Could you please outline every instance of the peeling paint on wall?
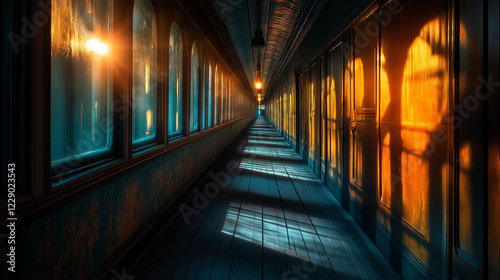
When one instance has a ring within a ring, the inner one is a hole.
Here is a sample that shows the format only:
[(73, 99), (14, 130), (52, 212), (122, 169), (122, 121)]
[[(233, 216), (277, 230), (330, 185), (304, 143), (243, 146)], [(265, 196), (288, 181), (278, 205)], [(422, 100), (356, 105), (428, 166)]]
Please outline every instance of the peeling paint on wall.
[(32, 222), (19, 228), (19, 234), (27, 234), (29, 242), (19, 254), (27, 256), (18, 267), (31, 267), (31, 274), (25, 278), (37, 279), (41, 276), (50, 279), (87, 279), (155, 213), (163, 205), (180, 189), (197, 174), (250, 123), (253, 117), (249, 117), (235, 124), (235, 130), (229, 126), (189, 144), (176, 149), (165, 155), (128, 170), (102, 183), (93, 190)]

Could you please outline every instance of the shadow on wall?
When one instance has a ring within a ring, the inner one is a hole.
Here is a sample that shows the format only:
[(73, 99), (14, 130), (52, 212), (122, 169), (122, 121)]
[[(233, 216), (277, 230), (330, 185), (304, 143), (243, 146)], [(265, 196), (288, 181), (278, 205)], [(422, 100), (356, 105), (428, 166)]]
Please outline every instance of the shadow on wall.
[[(444, 276), (446, 268), (445, 233), (446, 235), (445, 198), (449, 183), (448, 179), (447, 136), (450, 117), (449, 92), (446, 1), (433, 2), (427, 1), (421, 3), (403, 2), (403, 12), (394, 17), (392, 22), (381, 30), (380, 76), (381, 190), (380, 201), (401, 219), (400, 225), (390, 225), (391, 237), (406, 246), (435, 276)], [(402, 267), (402, 250), (393, 246), (389, 257), (394, 266)], [(426, 7), (426, 14), (417, 13), (418, 7)]]

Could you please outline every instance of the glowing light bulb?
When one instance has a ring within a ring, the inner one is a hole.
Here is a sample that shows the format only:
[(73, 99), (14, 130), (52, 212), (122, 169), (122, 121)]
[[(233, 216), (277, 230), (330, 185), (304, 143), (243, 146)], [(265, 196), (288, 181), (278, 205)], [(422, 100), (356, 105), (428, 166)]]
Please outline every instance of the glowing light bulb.
[(99, 55), (103, 55), (107, 53), (108, 51), (108, 46), (105, 44), (100, 42), (100, 41), (94, 39), (90, 39), (86, 44), (89, 51), (92, 51)]
[(258, 82), (257, 81), (255, 85), (256, 89), (261, 89), (262, 87), (262, 83)]

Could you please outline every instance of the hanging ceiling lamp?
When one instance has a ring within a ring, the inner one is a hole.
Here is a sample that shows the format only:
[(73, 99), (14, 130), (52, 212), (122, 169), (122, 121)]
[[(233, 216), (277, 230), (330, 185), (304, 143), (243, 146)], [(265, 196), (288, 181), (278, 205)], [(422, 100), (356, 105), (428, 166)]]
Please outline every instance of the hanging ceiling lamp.
[(263, 36), (263, 32), (259, 29), (257, 29), (256, 31), (255, 29), (254, 35), (252, 39), (252, 47), (256, 49), (261, 49), (265, 47), (267, 45)]

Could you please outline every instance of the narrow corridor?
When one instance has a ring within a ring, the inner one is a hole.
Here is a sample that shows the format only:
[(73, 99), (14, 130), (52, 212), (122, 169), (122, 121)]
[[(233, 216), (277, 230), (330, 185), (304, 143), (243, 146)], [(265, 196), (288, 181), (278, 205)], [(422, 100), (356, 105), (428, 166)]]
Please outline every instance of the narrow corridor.
[(260, 116), (223, 154), (209, 173), (193, 191), (193, 195), (184, 203), (179, 203), (181, 211), (172, 219), (156, 242), (131, 274), (138, 279), (400, 279), (397, 274), (381, 254), (314, 174), (304, 161), (289, 146), (266, 118)]

